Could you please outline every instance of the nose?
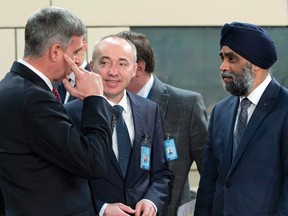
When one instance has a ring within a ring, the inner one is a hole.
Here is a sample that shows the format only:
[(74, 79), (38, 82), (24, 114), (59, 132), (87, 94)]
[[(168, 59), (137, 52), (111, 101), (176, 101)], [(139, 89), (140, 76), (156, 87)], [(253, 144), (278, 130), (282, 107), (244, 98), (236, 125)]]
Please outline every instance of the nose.
[(112, 65), (109, 69), (109, 75), (113, 76), (117, 76), (118, 74), (118, 70), (116, 66), (114, 65)]
[(224, 60), (223, 60), (219, 68), (220, 71), (222, 72), (229, 71), (230, 67), (228, 62)]

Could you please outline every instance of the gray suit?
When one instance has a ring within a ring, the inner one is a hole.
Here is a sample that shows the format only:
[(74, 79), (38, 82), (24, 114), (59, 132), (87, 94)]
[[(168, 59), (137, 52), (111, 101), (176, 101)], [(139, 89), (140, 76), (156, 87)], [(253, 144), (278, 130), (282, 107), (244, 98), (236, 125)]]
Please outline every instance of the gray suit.
[(174, 138), (179, 158), (177, 160), (169, 161), (169, 168), (174, 172), (175, 176), (170, 203), (168, 204), (167, 215), (171, 216), (175, 216), (179, 206), (191, 200), (189, 184), (187, 176), (193, 161), (195, 161), (200, 172), (202, 160), (204, 156), (204, 149), (207, 133), (207, 118), (206, 109), (203, 102), (202, 96), (198, 93), (173, 87), (162, 82), (154, 75), (155, 79), (150, 92), (150, 99), (159, 104), (163, 127), (164, 135), (169, 134)]

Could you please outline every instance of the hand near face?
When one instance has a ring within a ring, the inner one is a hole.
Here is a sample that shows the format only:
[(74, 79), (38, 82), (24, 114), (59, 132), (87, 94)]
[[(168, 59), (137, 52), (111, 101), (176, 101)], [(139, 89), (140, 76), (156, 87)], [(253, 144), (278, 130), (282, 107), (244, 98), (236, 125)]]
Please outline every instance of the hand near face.
[(116, 203), (112, 204), (108, 204), (105, 210), (104, 215), (107, 216), (126, 216), (133, 215), (135, 212), (135, 210), (134, 210), (128, 206), (121, 203)]
[(136, 210), (135, 216), (156, 216), (156, 214), (154, 206), (150, 202), (145, 200), (142, 200), (137, 203), (136, 207), (135, 211)]
[(74, 72), (75, 76), (75, 85), (76, 86), (72, 87), (69, 82), (67, 78), (62, 81), (67, 91), (73, 96), (82, 100), (87, 97), (90, 96), (103, 96), (103, 85), (101, 76), (97, 74), (90, 72), (80, 68), (66, 55), (64, 55), (64, 58), (71, 69)]

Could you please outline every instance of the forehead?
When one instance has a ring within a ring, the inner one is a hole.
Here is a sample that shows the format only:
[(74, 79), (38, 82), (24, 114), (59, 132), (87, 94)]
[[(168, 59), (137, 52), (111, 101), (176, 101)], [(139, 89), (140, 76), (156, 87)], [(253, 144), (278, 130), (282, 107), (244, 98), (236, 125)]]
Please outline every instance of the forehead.
[(132, 61), (133, 59), (133, 50), (131, 45), (125, 40), (121, 38), (106, 38), (98, 44), (96, 50), (96, 55), (97, 53), (98, 57), (105, 56), (112, 58), (124, 58), (128, 59)]
[(220, 51), (219, 54), (221, 57), (232, 56), (241, 58), (243, 58), (227, 46), (223, 46)]

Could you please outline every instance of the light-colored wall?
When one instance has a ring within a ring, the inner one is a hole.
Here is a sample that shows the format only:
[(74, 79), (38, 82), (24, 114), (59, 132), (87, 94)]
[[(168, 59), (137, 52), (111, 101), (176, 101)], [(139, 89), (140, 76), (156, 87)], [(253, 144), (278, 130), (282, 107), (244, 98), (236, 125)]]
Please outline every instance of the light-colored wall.
[(107, 1), (93, 0), (72, 1), (68, 0), (0, 0), (0, 41), (1, 45), (0, 52), (0, 63), (1, 67), (0, 76), (0, 80), (10, 68), (12, 61), (23, 56), (24, 42), (24, 27), (29, 16), (35, 11), (43, 7), (52, 5), (62, 7), (70, 10), (81, 18), (87, 27), (88, 31), (88, 59), (91, 59), (91, 55), (93, 44), (102, 36), (124, 30), (129, 30), (129, 26), (220, 26), (227, 22), (236, 21), (251, 22), (259, 25), (276, 26), (284, 26), (288, 24), (287, 11), (287, 0), (245, 0), (232, 2), (228, 0), (206, 0), (202, 1), (192, 0), (182, 0), (178, 1), (172, 0), (128, 0), (124, 1), (112, 0)]

